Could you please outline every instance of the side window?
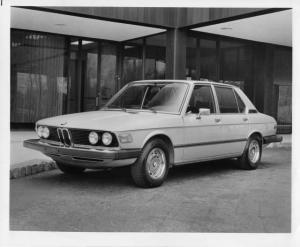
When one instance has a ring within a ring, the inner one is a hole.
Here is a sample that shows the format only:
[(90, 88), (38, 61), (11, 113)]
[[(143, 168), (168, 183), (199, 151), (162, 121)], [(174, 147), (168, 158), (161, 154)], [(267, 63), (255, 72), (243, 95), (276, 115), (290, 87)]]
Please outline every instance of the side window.
[(244, 103), (238, 93), (235, 91), (235, 93), (239, 109), (240, 114), (241, 113), (245, 113), (245, 108), (246, 108)]
[(237, 104), (233, 90), (230, 88), (225, 87), (221, 87), (215, 86), (215, 88), (219, 105), (220, 112), (223, 113), (239, 113), (238, 105)]
[(215, 113), (215, 106), (213, 98), (212, 91), (210, 86), (202, 85), (196, 85), (193, 90), (193, 92), (190, 99), (189, 105), (187, 109), (187, 112), (195, 113), (199, 113), (199, 108), (205, 108), (210, 109), (211, 114), (212, 113)]

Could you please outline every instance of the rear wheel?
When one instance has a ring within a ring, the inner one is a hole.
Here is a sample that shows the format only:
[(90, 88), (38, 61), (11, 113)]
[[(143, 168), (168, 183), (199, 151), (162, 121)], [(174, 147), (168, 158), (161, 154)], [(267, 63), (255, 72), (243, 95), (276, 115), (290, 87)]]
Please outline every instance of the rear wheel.
[(259, 137), (260, 136), (254, 135), (249, 138), (247, 145), (242, 156), (238, 159), (239, 165), (240, 168), (248, 170), (256, 169), (261, 159), (262, 149), (261, 141)]
[(57, 166), (63, 173), (70, 174), (79, 174), (83, 172), (84, 172), (85, 168), (73, 166), (69, 166), (62, 163), (58, 163), (57, 161)]
[(158, 187), (163, 183), (167, 176), (169, 168), (169, 151), (168, 146), (165, 142), (160, 139), (153, 139), (145, 145), (140, 156), (136, 162), (131, 167), (131, 175), (135, 184), (140, 187), (148, 188), (153, 187)]

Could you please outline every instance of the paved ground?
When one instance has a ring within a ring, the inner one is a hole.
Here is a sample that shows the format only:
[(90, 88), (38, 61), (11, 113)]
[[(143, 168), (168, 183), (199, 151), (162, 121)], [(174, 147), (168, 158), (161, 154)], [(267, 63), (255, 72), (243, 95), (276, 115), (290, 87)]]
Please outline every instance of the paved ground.
[(10, 225), (11, 230), (60, 231), (128, 231), (195, 232), (290, 232), (291, 216), (291, 149), (288, 147), (265, 149), (260, 168), (254, 171), (244, 171), (236, 169), (233, 162), (223, 161), (198, 165), (196, 164), (172, 169), (166, 182), (162, 187), (151, 189), (142, 189), (134, 187), (131, 181), (128, 169), (120, 169), (110, 172), (96, 171), (90, 171), (79, 177), (65, 175), (56, 170), (51, 171), (28, 177), (11, 180), (10, 214), (11, 218)]
[(10, 150), (11, 148), (10, 156), (11, 162), (10, 167), (13, 168), (19, 167), (23, 167), (30, 164), (37, 163), (43, 161), (51, 161), (51, 159), (40, 152), (31, 149), (25, 148), (23, 146), (23, 141), (27, 139), (34, 139), (38, 138), (37, 134), (33, 131), (28, 131), (24, 130), (26, 131), (11, 131), (11, 136), (10, 134), (11, 139)]

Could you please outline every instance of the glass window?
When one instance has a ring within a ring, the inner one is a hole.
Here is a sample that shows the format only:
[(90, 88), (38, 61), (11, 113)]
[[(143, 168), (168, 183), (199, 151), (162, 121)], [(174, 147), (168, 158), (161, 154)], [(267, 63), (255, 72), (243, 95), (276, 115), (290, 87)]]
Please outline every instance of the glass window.
[(253, 84), (253, 47), (247, 44), (247, 43), (229, 40), (220, 40), (220, 81), (225, 83), (234, 85), (240, 87), (247, 95), (250, 99), (253, 98), (253, 88), (251, 84)]
[(243, 101), (237, 92), (235, 90), (235, 93), (239, 109), (240, 114), (241, 113), (244, 113), (245, 111), (245, 107), (246, 109), (244, 102)]
[(146, 38), (146, 50), (145, 69), (145, 79), (163, 79), (165, 78), (166, 58), (166, 34), (161, 34), (157, 35)]
[(98, 62), (99, 64), (98, 58), (99, 46), (97, 42), (86, 40), (82, 40), (82, 52), (83, 62), (82, 60), (84, 75), (85, 77), (83, 81), (83, 102), (82, 109), (83, 111), (87, 111), (96, 110), (96, 99), (98, 91), (98, 84), (99, 80), (98, 75)]
[(278, 106), (278, 111), (277, 116), (279, 125), (280, 124), (292, 124), (292, 86), (290, 85), (278, 85), (279, 89)]
[(115, 101), (110, 104), (109, 105), (110, 108), (119, 108), (136, 109), (140, 109), (147, 87), (147, 85), (132, 85), (134, 86), (129, 86)]
[(100, 106), (101, 106), (105, 105), (110, 98), (116, 93), (118, 84), (117, 69), (117, 48), (115, 44), (113, 44), (106, 42), (102, 42), (101, 45), (101, 52), (100, 73)]
[(124, 85), (131, 81), (140, 80), (142, 79), (143, 68), (142, 63), (142, 55), (143, 51), (142, 46), (137, 45), (134, 43), (126, 43), (124, 46), (123, 68), (122, 79), (122, 85)]
[(199, 79), (197, 76), (196, 70), (197, 68), (196, 63), (197, 65), (197, 38), (193, 37), (187, 37), (186, 54), (186, 77), (189, 79), (195, 80)]
[(237, 113), (239, 112), (237, 102), (236, 102), (233, 90), (231, 88), (221, 87), (215, 87), (216, 92), (219, 105), (220, 112), (223, 113)]
[(67, 112), (67, 98), (69, 87), (69, 82), (67, 74), (67, 55), (66, 57), (67, 46), (66, 38), (62, 36), (38, 33), (29, 31), (11, 30), (11, 96), (12, 100), (11, 107), (11, 122), (31, 123), (43, 118), (59, 115), (63, 114)]
[(180, 111), (184, 96), (186, 92), (188, 85), (183, 83), (167, 83), (140, 84), (135, 83), (130, 85), (123, 91), (118, 95), (108, 102), (104, 109), (106, 108), (137, 109), (148, 109), (152, 111), (159, 111), (176, 113)]
[(217, 80), (217, 43), (215, 40), (201, 39), (200, 40), (200, 79), (203, 80)]
[(195, 113), (199, 113), (199, 108), (205, 108), (210, 109), (211, 114), (212, 113), (215, 113), (215, 106), (212, 93), (211, 88), (210, 86), (200, 85), (196, 85), (193, 90), (193, 92), (190, 99), (189, 105), (187, 109), (187, 112)]

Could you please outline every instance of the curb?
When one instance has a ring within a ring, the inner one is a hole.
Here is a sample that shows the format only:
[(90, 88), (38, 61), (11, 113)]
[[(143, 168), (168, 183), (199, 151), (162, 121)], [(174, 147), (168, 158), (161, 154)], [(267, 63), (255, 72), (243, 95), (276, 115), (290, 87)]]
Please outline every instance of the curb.
[(292, 144), (290, 143), (270, 143), (272, 144), (268, 144), (266, 147), (267, 149), (276, 148), (283, 148), (292, 147)]
[(18, 178), (32, 175), (37, 174), (42, 172), (47, 171), (53, 170), (57, 168), (56, 163), (53, 161), (41, 161), (31, 165), (27, 165), (20, 167), (14, 168), (10, 170), (10, 179), (14, 179)]

